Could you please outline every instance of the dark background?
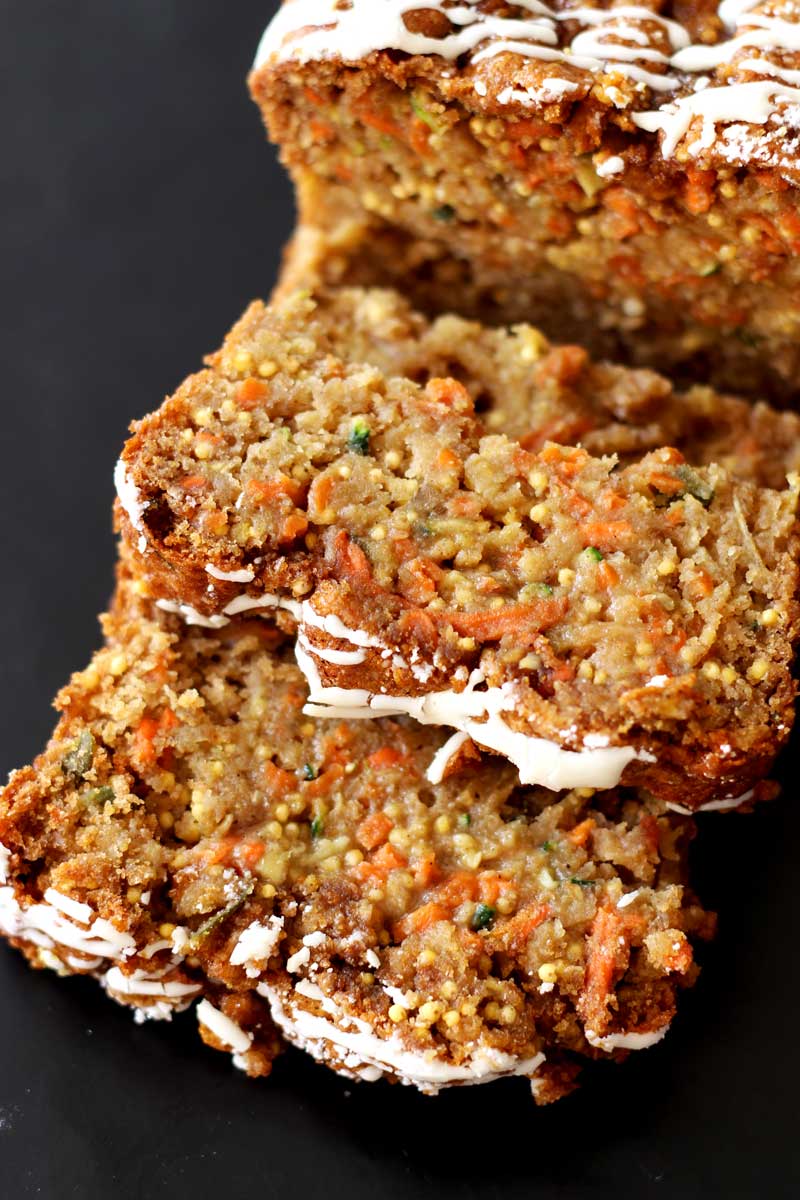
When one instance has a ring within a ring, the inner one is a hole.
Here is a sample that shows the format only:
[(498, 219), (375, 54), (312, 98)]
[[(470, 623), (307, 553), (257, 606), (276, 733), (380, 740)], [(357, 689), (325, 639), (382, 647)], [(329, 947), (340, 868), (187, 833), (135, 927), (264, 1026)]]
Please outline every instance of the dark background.
[[(796, 1197), (800, 1194), (797, 891), (794, 770), (786, 759), (784, 799), (753, 817), (707, 815), (695, 854), (696, 887), (722, 915), (720, 939), (705, 955), (705, 972), (665, 1043), (618, 1066), (589, 1070), (581, 1093), (549, 1110), (535, 1110), (521, 1081), (446, 1093), (433, 1102), (401, 1088), (350, 1086), (291, 1051), (268, 1082), (252, 1083), (199, 1043), (192, 1013), (167, 1026), (138, 1027), (87, 983), (31, 974), (16, 953), (0, 948), (0, 1197), (66, 1198), (293, 1197), (446, 1197), (693, 1200), (700, 1197)], [(3, 689), (0, 695), (0, 775), (32, 758), (50, 732), (50, 698), (99, 641), (95, 617), (110, 593), (114, 548), (110, 530), (111, 474), (129, 420), (150, 410), (213, 348), (250, 298), (268, 293), (291, 221), (291, 195), (242, 84), (272, 3), (252, 0), (3, 1), (0, 46), (0, 261), (2, 265), (0, 551)]]

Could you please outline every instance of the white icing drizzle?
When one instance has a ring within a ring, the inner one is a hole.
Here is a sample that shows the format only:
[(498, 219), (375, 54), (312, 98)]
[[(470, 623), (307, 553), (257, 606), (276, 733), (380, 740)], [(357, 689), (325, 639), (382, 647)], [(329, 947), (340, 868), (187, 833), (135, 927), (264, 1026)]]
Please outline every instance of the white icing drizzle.
[(489, 1047), (477, 1047), (466, 1063), (457, 1065), (445, 1062), (433, 1053), (410, 1052), (396, 1035), (385, 1038), (377, 1036), (366, 1021), (347, 1015), (318, 988), (307, 981), (300, 981), (295, 988), (296, 992), (316, 1001), (333, 1020), (318, 1016), (297, 1004), (295, 996), (286, 1001), (276, 989), (266, 984), (259, 985), (258, 992), (269, 1001), (273, 1018), (289, 1041), (308, 1052), (319, 1061), (326, 1062), (333, 1056), (341, 1061), (344, 1074), (372, 1082), (387, 1074), (395, 1075), (404, 1083), (431, 1095), (452, 1084), (479, 1084), (510, 1076), (533, 1076), (546, 1059), (541, 1053), (527, 1059), (520, 1059)]
[(118, 967), (112, 967), (102, 978), (103, 986), (109, 991), (128, 997), (155, 997), (172, 1000), (186, 1000), (197, 995), (202, 990), (200, 985), (173, 980), (165, 979), (166, 970), (159, 972), (136, 971), (131, 974), (126, 974)]
[(219, 629), (229, 624), (228, 618), (222, 615), (206, 616), (187, 604), (161, 599), (156, 601), (156, 608), (167, 613), (180, 616), (187, 625), (213, 629)]
[(464, 744), (471, 739), (466, 732), (457, 732), (441, 746), (434, 756), (426, 772), (426, 777), (429, 782), (435, 785), (440, 784), (444, 779), (448, 766)]
[(602, 161), (594, 164), (594, 168), (597, 175), (602, 178), (607, 178), (623, 172), (625, 166), (624, 159), (619, 156), (610, 156)]
[(8, 881), (11, 853), (1, 842), (0, 844), (0, 885), (5, 885)]
[(624, 894), (618, 901), (616, 906), (618, 909), (622, 909), (633, 903), (641, 893), (642, 889), (640, 888)]
[(304, 633), (300, 632), (298, 636), (298, 642), (307, 653), (311, 653), (318, 659), (334, 665), (350, 666), (362, 664), (366, 660), (367, 652), (365, 648), (358, 648), (352, 651), (343, 651), (330, 648), (319, 647), (312, 644)]
[(569, 751), (551, 741), (512, 730), (502, 715), (515, 709), (515, 688), (510, 684), (481, 691), (475, 690), (484, 681), (480, 672), (474, 671), (466, 688), (461, 693), (450, 690), (430, 693), (417, 697), (375, 694), (363, 689), (347, 689), (323, 686), (315, 661), (297, 644), (295, 657), (309, 684), (309, 700), (303, 712), (310, 716), (349, 719), (368, 719), (377, 716), (409, 715), (420, 723), (449, 726), (470, 737), (477, 743), (504, 756), (518, 768), (521, 783), (528, 785), (538, 784), (554, 790), (582, 787), (611, 788), (618, 784), (626, 767), (634, 760), (655, 761), (647, 752), (624, 746)]
[(245, 966), (245, 972), (249, 978), (257, 978), (276, 948), (283, 934), (284, 917), (271, 916), (266, 923), (254, 921), (242, 932), (230, 956), (231, 966)]
[(117, 496), (133, 527), (140, 535), (138, 542), (138, 549), (140, 554), (144, 554), (147, 548), (147, 540), (143, 517), (143, 509), (138, 490), (128, 475), (125, 463), (120, 459), (116, 464), (114, 474), (114, 482)]
[[(337, 8), (338, 0), (291, 0), (282, 6), (266, 31), (256, 56), (255, 69), (270, 61), (308, 61), (336, 57), (352, 63), (378, 50), (396, 50), (410, 54), (435, 55), (449, 62), (470, 53), (474, 65), (503, 53), (568, 65), (593, 74), (622, 75), (636, 83), (662, 93), (685, 87), (691, 75), (732, 64), (742, 48), (782, 52), (800, 51), (800, 23), (755, 11), (758, 0), (721, 0), (717, 13), (730, 36), (714, 45), (691, 44), (687, 31), (679, 24), (638, 5), (620, 5), (606, 9), (578, 6), (557, 12), (538, 0), (517, 0), (529, 15), (522, 19), (502, 18), (479, 12), (474, 0), (447, 9), (442, 0), (353, 0), (348, 9)], [(718, 124), (737, 123), (764, 126), (783, 106), (800, 104), (800, 72), (756, 56), (740, 63), (738, 68), (761, 75), (761, 79), (744, 82), (728, 80), (711, 87), (705, 73), (698, 76), (694, 91), (656, 110), (632, 114), (634, 122), (646, 132), (662, 132), (662, 155), (671, 158), (695, 119), (701, 119), (701, 135), (692, 143), (691, 153), (696, 157), (716, 144)], [(546, 104), (567, 95), (576, 86), (568, 80), (545, 80), (540, 88), (506, 87), (497, 98), (499, 103)], [(454, 29), (443, 38), (431, 38), (410, 32), (402, 19), (407, 12), (419, 10), (445, 13)], [(568, 46), (560, 46), (559, 23), (569, 20), (584, 26)], [(728, 157), (756, 153), (755, 145), (738, 139), (738, 147), (724, 147)], [(652, 30), (658, 30), (670, 53), (653, 45)], [(485, 80), (475, 80), (476, 94), (487, 95)], [(640, 64), (655, 65), (664, 69), (657, 73)], [(613, 103), (627, 104), (621, 92)]]
[(701, 120), (701, 135), (690, 145), (688, 153), (695, 158), (712, 147), (717, 138), (717, 124), (743, 122), (749, 124), (765, 125), (783, 100), (800, 104), (800, 89), (790, 87), (777, 80), (760, 80), (733, 84), (722, 87), (710, 87), (679, 99), (656, 111), (632, 114), (632, 119), (637, 126), (649, 132), (663, 131), (661, 151), (665, 158), (672, 157), (696, 118)]
[(691, 809), (672, 802), (667, 802), (666, 807), (671, 810), (683, 815), (691, 816), (698, 812), (711, 811), (724, 811), (736, 809), (751, 799), (754, 794), (753, 788), (736, 797), (726, 797), (707, 802), (695, 809)]
[[(50, 950), (60, 947), (77, 951), (91, 958), (106, 958), (117, 959), (135, 953), (135, 942), (131, 935), (118, 930), (108, 921), (100, 917), (93, 919), (92, 909), (85, 905), (80, 905), (52, 889), (46, 893), (47, 902), (34, 904), (24, 909), (20, 905), (12, 887), (1, 887), (0, 892), (0, 930), (8, 937), (24, 939), (39, 947)], [(68, 906), (74, 906), (73, 913), (81, 909), (80, 926), (64, 914)], [(52, 902), (57, 899), (58, 907)]]
[(252, 582), (255, 578), (255, 573), (252, 569), (246, 568), (235, 570), (228, 572), (221, 570), (210, 563), (205, 569), (208, 574), (213, 578), (220, 581), (246, 584)]
[(587, 1029), (586, 1038), (590, 1045), (606, 1052), (610, 1052), (616, 1049), (639, 1050), (648, 1048), (660, 1042), (667, 1035), (669, 1024), (651, 1032), (637, 1032), (617, 1033), (604, 1036), (600, 1036)]
[[(614, 72), (661, 91), (673, 86), (668, 76), (652, 73), (636, 65), (637, 61), (669, 65), (669, 57), (651, 46), (648, 34), (631, 21), (655, 24), (666, 35), (672, 50), (686, 46), (689, 38), (681, 26), (640, 5), (623, 5), (608, 10), (585, 7), (556, 11), (538, 0), (519, 0), (519, 5), (532, 15), (523, 19), (501, 18), (479, 12), (473, 0), (445, 9), (440, 0), (354, 0), (349, 10), (336, 8), (337, 0), (293, 0), (281, 8), (264, 35), (255, 59), (255, 70), (271, 59), (306, 62), (335, 56), (354, 62), (377, 50), (394, 49), (410, 54), (437, 55), (449, 61), (472, 51), (474, 64), (502, 53), (567, 64), (583, 70)], [(443, 38), (432, 38), (410, 32), (402, 19), (407, 12), (420, 9), (445, 13), (456, 29)], [(577, 35), (569, 47), (559, 47), (558, 24), (569, 19), (590, 27)], [(606, 40), (611, 36), (633, 43)]]
[(220, 1041), (237, 1055), (244, 1055), (252, 1046), (253, 1038), (251, 1034), (244, 1031), (232, 1020), (212, 1005), (206, 998), (198, 1003), (196, 1010), (198, 1022), (204, 1026)]

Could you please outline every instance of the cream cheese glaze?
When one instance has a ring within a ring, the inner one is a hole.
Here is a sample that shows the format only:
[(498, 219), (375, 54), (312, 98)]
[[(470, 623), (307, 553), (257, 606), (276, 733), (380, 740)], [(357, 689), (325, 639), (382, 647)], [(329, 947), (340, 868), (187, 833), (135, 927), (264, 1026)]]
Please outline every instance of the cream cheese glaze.
[(504, 718), (504, 713), (513, 713), (515, 708), (515, 690), (513, 685), (478, 690), (484, 677), (476, 670), (462, 692), (446, 690), (415, 697), (371, 693), (366, 690), (326, 687), (310, 654), (298, 642), (295, 658), (309, 685), (309, 700), (304, 710), (307, 715), (320, 718), (365, 719), (380, 716), (408, 715), (422, 724), (447, 726), (465, 734), (478, 744), (507, 758), (519, 771), (521, 784), (537, 784), (553, 790), (587, 787), (606, 789), (618, 785), (626, 767), (635, 760), (654, 762), (654, 756), (630, 746), (589, 747), (579, 751), (566, 750), (557, 743), (513, 730)]
[[(523, 1076), (532, 1079), (546, 1059), (542, 1053), (526, 1059), (519, 1059), (489, 1047), (477, 1047), (465, 1064), (452, 1064), (432, 1054), (409, 1051), (396, 1035), (385, 1039), (376, 1035), (368, 1022), (345, 1013), (315, 984), (305, 980), (297, 984), (294, 991), (299, 994), (287, 998), (273, 986), (261, 983), (256, 990), (269, 1002), (273, 1019), (289, 1042), (311, 1054), (316, 1060), (325, 1063), (332, 1058), (341, 1063), (340, 1073), (372, 1083), (387, 1075), (396, 1076), (403, 1084), (415, 1087), (427, 1094), (435, 1094), (446, 1086), (485, 1083), (508, 1076)], [(314, 1014), (300, 1003), (303, 997), (317, 1003), (327, 1013), (325, 1017)]]
[[(451, 8), (442, 0), (352, 0), (349, 8), (337, 8), (338, 0), (291, 0), (283, 5), (265, 32), (256, 56), (255, 70), (268, 62), (295, 61), (300, 63), (337, 57), (352, 63), (380, 50), (396, 50), (412, 55), (435, 55), (448, 62), (468, 54), (474, 66), (501, 53), (565, 65), (591, 74), (624, 76), (645, 91), (687, 93), (650, 111), (632, 113), (633, 121), (646, 132), (662, 132), (661, 154), (671, 158), (695, 121), (700, 120), (700, 135), (689, 147), (693, 158), (716, 146), (725, 157), (758, 158), (758, 137), (737, 129), (735, 137), (720, 138), (719, 125), (765, 126), (779, 115), (790, 114), (793, 129), (800, 125), (800, 72), (762, 55), (736, 61), (743, 50), (782, 54), (800, 51), (800, 24), (794, 0), (782, 8), (780, 17), (758, 12), (756, 0), (722, 0), (717, 11), (728, 37), (714, 44), (691, 44), (685, 28), (639, 5), (621, 5), (602, 10), (581, 5), (558, 11), (537, 0), (517, 0), (529, 16), (506, 19), (479, 12), (476, 0), (464, 0)], [(551, 103), (575, 88), (569, 80), (546, 80), (541, 90), (507, 86), (497, 97), (499, 103)], [(410, 31), (402, 18), (413, 9), (445, 13), (454, 29), (442, 38), (427, 37)], [(709, 79), (708, 72), (730, 68), (763, 76), (759, 79)], [(584, 26), (568, 44), (562, 44), (561, 24), (568, 20)], [(486, 96), (486, 85), (480, 78), (474, 83), (477, 95)], [(625, 107), (630, 102), (619, 92), (613, 101)]]

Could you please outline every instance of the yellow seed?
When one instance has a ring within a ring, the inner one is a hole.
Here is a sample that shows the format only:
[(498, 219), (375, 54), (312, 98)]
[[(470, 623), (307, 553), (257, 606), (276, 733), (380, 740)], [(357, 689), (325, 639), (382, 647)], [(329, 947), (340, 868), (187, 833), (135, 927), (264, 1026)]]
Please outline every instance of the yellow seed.
[(490, 1001), (486, 1006), (484, 1010), (484, 1014), (487, 1020), (494, 1021), (499, 1021), (501, 1012), (500, 1006), (494, 1001)]
[(674, 559), (667, 558), (663, 558), (658, 565), (657, 572), (659, 576), (666, 577), (677, 571), (677, 564)]
[(594, 682), (599, 685), (605, 683), (608, 677), (606, 671), (602, 670), (596, 670), (594, 676)]
[(532, 471), (528, 477), (529, 482), (537, 497), (543, 495), (548, 486), (548, 478), (547, 474), (541, 471)]
[(374, 984), (375, 980), (375, 975), (371, 972), (360, 972), (360, 982), (366, 986), (370, 986)]
[(265, 379), (272, 378), (278, 371), (278, 364), (271, 360), (263, 360), (258, 367), (258, 372), (259, 376)]
[(653, 654), (654, 648), (652, 642), (643, 639), (637, 642), (635, 648), (636, 655), (649, 656)]
[(239, 350), (234, 357), (234, 365), (236, 370), (241, 373), (251, 371), (253, 367), (253, 357), (251, 353), (245, 350)]
[(141, 891), (137, 888), (130, 887), (127, 892), (127, 899), (130, 904), (138, 904), (141, 900)]
[(721, 670), (720, 665), (713, 661), (706, 661), (702, 667), (702, 672), (704, 676), (710, 679), (715, 680), (720, 678)]
[(713, 228), (718, 228), (722, 226), (723, 222), (723, 218), (716, 212), (710, 212), (707, 216), (707, 223)]
[(761, 613), (760, 620), (761, 625), (768, 628), (777, 625), (780, 620), (780, 615), (776, 609), (772, 608), (768, 608)]
[(753, 682), (759, 682), (765, 678), (769, 670), (769, 661), (763, 658), (757, 658), (751, 665), (748, 671), (748, 678)]
[(500, 1015), (500, 1021), (506, 1025), (511, 1025), (517, 1020), (517, 1010), (511, 1005), (505, 1005), (501, 1008)]
[(341, 478), (345, 480), (349, 479), (351, 477), (352, 471), (350, 466), (346, 464), (342, 464), (338, 469), (338, 473)]
[(545, 962), (538, 969), (538, 977), (544, 982), (552, 983), (556, 982), (558, 975), (556, 964), (553, 962)]
[(441, 815), (436, 820), (434, 824), (435, 831), (440, 834), (445, 834), (450, 831), (452, 824), (451, 819), (445, 815)]
[(512, 893), (506, 893), (497, 900), (496, 907), (498, 912), (504, 915), (508, 915), (516, 909), (517, 899)]
[(451, 1028), (458, 1024), (461, 1018), (461, 1014), (455, 1009), (451, 1009), (445, 1013), (443, 1018), (445, 1025)]
[(388, 1014), (391, 1021), (397, 1024), (401, 1023), (407, 1019), (407, 1013), (404, 1007), (397, 1004), (395, 1004), (390, 1007)]
[(159, 816), (159, 823), (162, 829), (167, 830), (171, 829), (174, 825), (174, 818), (171, 812), (162, 812)]
[(418, 1011), (418, 1017), (424, 1024), (432, 1024), (439, 1019), (442, 1014), (444, 1006), (440, 1002), (434, 1001), (428, 1001), (422, 1005)]
[(370, 537), (376, 541), (381, 541), (385, 539), (386, 535), (386, 530), (384, 526), (380, 525), (376, 525), (371, 531)]
[(601, 611), (602, 605), (600, 601), (593, 597), (587, 597), (584, 602), (584, 608), (587, 614), (592, 615), (596, 615)]
[(176, 928), (175, 924), (169, 923), (165, 923), (159, 926), (159, 933), (162, 938), (166, 939), (170, 939)]
[(127, 668), (127, 660), (124, 655), (115, 655), (112, 659), (109, 665), (109, 671), (112, 676), (117, 677), (123, 674)]
[(735, 669), (729, 666), (724, 666), (721, 672), (721, 679), (724, 684), (728, 686), (732, 685), (737, 680), (737, 673)]
[(431, 949), (425, 949), (420, 953), (418, 960), (419, 965), (424, 966), (431, 966), (436, 960), (436, 955)]
[(364, 858), (363, 853), (357, 849), (352, 849), (345, 854), (345, 863), (349, 868), (360, 864)]
[(579, 678), (587, 680), (591, 680), (594, 675), (594, 669), (592, 664), (588, 660), (583, 660), (579, 665), (577, 672)]
[(275, 814), (278, 821), (285, 824), (289, 819), (290, 813), (289, 805), (283, 803), (276, 808), (276, 812)]
[(401, 465), (402, 459), (400, 454), (396, 451), (390, 449), (385, 456), (385, 462), (387, 467), (392, 470), (396, 469)]
[(440, 991), (442, 996), (447, 999), (452, 999), (456, 994), (457, 990), (457, 986), (453, 980), (447, 980), (442, 985)]
[(267, 883), (260, 888), (260, 893), (263, 899), (272, 899), (276, 894), (276, 889), (274, 885)]
[(530, 519), (536, 523), (542, 524), (550, 514), (550, 507), (545, 503), (538, 503), (530, 508)]
[(575, 571), (569, 568), (563, 568), (559, 570), (557, 578), (560, 585), (567, 587), (571, 586), (575, 579)]

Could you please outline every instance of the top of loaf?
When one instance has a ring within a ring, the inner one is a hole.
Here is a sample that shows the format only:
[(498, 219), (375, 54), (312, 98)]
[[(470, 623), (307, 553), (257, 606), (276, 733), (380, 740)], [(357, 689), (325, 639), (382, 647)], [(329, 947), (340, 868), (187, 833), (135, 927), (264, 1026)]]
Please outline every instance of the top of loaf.
[(650, 0), (638, 4), (566, 3), (561, 0), (399, 0), (286, 0), (266, 31), (256, 58), (255, 71), (327, 61), (353, 65), (373, 60), (393, 70), (412, 62), (413, 70), (434, 78), (443, 95), (452, 95), (474, 110), (517, 120), (526, 113), (564, 124), (581, 104), (631, 133), (658, 138), (661, 157), (699, 166), (720, 165), (768, 168), (796, 182), (800, 173), (800, 3), (796, 0), (721, 0)]

